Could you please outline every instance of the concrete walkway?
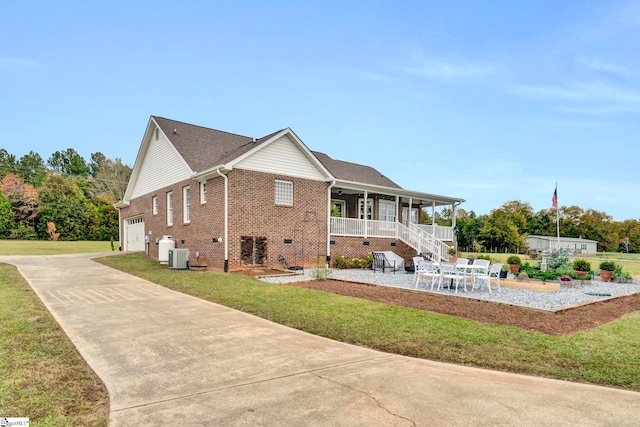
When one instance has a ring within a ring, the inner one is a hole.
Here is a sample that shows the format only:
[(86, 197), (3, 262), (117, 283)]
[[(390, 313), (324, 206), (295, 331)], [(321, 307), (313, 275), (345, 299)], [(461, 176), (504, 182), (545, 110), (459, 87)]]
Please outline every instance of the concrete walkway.
[(187, 425), (192, 426), (359, 426), (540, 426), (544, 425), (615, 426), (637, 425), (640, 418), (640, 393), (465, 367), (393, 355), (332, 341), (295, 330), (234, 310), (175, 292), (91, 261), (92, 255), (31, 256), (0, 257), (0, 261), (16, 265), (66, 332), (83, 356), (107, 386), (111, 401), (111, 426)]

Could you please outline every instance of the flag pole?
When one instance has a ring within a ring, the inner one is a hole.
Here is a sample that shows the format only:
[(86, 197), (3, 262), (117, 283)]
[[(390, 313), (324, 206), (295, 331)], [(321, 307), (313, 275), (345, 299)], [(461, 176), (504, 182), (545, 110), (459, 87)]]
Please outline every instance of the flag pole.
[(560, 251), (560, 244), (559, 225), (559, 207), (557, 201), (557, 183), (556, 181), (556, 186), (554, 194), (555, 199), (556, 215), (557, 235), (557, 243), (558, 251)]

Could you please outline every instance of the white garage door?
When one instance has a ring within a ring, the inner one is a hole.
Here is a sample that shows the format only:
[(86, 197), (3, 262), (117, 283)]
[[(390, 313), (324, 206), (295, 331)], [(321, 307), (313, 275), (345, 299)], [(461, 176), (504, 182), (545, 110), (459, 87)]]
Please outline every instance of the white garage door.
[(145, 251), (145, 242), (144, 217), (137, 217), (135, 218), (131, 218), (126, 220), (125, 236), (125, 246), (124, 250), (129, 251)]

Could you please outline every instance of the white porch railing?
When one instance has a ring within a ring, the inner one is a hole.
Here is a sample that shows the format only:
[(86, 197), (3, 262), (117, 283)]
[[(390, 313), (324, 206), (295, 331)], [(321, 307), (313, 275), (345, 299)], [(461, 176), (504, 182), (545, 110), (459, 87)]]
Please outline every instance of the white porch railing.
[(447, 251), (449, 247), (443, 240), (453, 240), (453, 231), (451, 227), (412, 224), (410, 228), (406, 227), (398, 222), (394, 222), (373, 220), (364, 220), (348, 218), (331, 217), (331, 235), (341, 236), (366, 237), (398, 238), (414, 248), (419, 253), (426, 254), (436, 261), (440, 261), (448, 259)]

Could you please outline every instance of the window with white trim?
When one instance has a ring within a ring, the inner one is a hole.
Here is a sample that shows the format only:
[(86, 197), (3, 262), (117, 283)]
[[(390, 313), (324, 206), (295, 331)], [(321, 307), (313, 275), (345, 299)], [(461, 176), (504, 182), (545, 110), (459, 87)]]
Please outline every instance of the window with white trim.
[[(373, 218), (372, 214), (373, 210), (373, 200), (371, 199), (367, 199), (366, 202), (366, 219), (368, 220), (372, 220)], [(361, 219), (365, 219), (365, 200), (363, 199), (359, 199), (359, 218)]]
[(152, 213), (153, 215), (157, 215), (158, 213), (158, 196), (153, 196), (152, 199)]
[(383, 200), (379, 200), (378, 211), (378, 220), (382, 221), (395, 222), (397, 213), (396, 207), (396, 203), (391, 201)]
[(183, 188), (183, 222), (186, 223), (190, 223), (190, 187), (188, 186)]
[(207, 202), (206, 185), (206, 181), (204, 181), (200, 183), (200, 202), (201, 204), (205, 204)]
[(167, 225), (172, 227), (173, 223), (173, 192), (169, 192), (166, 194), (167, 212)]
[(293, 206), (293, 182), (289, 181), (275, 180), (275, 204), (280, 205)]

